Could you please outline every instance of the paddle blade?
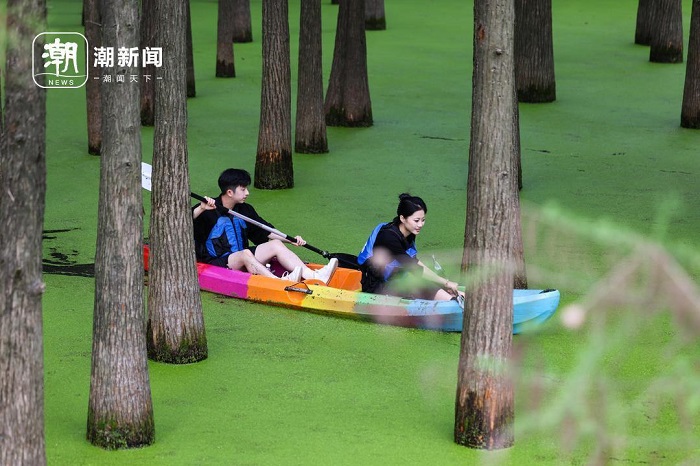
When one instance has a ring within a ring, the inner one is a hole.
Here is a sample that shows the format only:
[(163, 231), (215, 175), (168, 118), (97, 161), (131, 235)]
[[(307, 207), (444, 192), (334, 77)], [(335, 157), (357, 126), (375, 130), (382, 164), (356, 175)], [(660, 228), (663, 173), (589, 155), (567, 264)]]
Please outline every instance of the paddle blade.
[(150, 191), (152, 190), (151, 185), (151, 180), (152, 166), (142, 161), (142, 187)]

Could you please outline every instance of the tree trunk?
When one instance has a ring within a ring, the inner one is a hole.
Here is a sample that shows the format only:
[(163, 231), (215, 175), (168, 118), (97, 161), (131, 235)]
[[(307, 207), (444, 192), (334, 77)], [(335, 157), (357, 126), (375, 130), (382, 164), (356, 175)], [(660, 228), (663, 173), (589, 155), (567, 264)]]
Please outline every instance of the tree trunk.
[(687, 57), (686, 72), (682, 106), (681, 121), (681, 126), (685, 128), (700, 129), (700, 0), (693, 0), (692, 6), (691, 19)]
[(253, 41), (252, 30), (251, 10), (250, 5), (250, 0), (234, 0), (233, 5), (233, 42), (238, 43), (247, 43)]
[(235, 77), (234, 52), (232, 39), (233, 35), (233, 27), (234, 19), (233, 14), (234, 0), (218, 0), (217, 42), (216, 73), (216, 77)]
[[(141, 124), (145, 126), (153, 126), (155, 117), (155, 76), (156, 70), (154, 64), (143, 65), (140, 78), (141, 86)], [(142, 0), (140, 51), (148, 47), (154, 47), (163, 46), (155, 42), (156, 34), (158, 27), (155, 16), (155, 11), (157, 0)]]
[(187, 97), (196, 97), (195, 72), (193, 56), (193, 44), (192, 37), (191, 16), (190, 1), (188, 0), (186, 7), (186, 20), (187, 28), (186, 32), (187, 62)]
[(637, 11), (635, 37), (635, 44), (644, 45), (650, 45), (655, 23), (654, 16), (655, 6), (654, 4), (656, 0), (639, 0)]
[(254, 187), (262, 189), (279, 189), (292, 188), (294, 184), (291, 150), (291, 88), (288, 7), (287, 0), (263, 0), (263, 63), (260, 126), (255, 168)]
[(515, 0), (515, 69), (518, 100), (522, 102), (535, 103), (552, 102), (556, 100), (556, 89), (554, 67), (552, 28), (552, 9), (551, 0)]
[[(95, 265), (95, 297), (93, 327), (92, 363), (87, 430), (87, 438), (91, 443), (107, 449), (140, 447), (154, 442), (154, 424), (147, 361), (143, 299), (143, 260), (142, 239), (143, 227), (141, 185), (141, 140), (139, 120), (139, 86), (111, 85), (103, 87), (103, 138)], [(117, 44), (129, 48), (139, 46), (138, 0), (102, 0), (103, 44)], [(139, 74), (139, 67), (116, 67), (102, 69), (105, 74)]]
[(368, 79), (366, 42), (364, 22), (364, 0), (345, 0), (340, 3), (337, 23), (334, 54), (324, 108), (327, 126), (367, 127), (372, 126), (373, 122)]
[[(522, 163), (520, 137), (519, 122), (519, 104), (517, 98), (517, 91), (514, 87), (513, 92), (514, 99), (513, 104), (513, 158), (512, 162), (516, 181), (513, 185), (512, 198), (512, 212), (510, 216), (513, 222), (512, 247), (511, 254), (514, 266), (513, 281), (513, 288), (518, 289), (527, 289), (528, 287), (524, 254), (524, 247), (522, 233), (521, 216), (519, 194), (522, 187)], [(515, 79), (512, 84), (515, 86)]]
[(482, 276), (482, 280), (467, 292), (459, 362), (454, 437), (456, 443), (475, 448), (498, 449), (512, 446), (514, 441), (513, 426), (514, 419), (513, 388), (507, 368), (512, 339), (513, 302), (512, 295), (513, 277), (510, 254), (512, 249), (512, 195), (517, 178), (513, 164), (515, 80), (513, 59), (514, 3), (508, 0), (476, 0), (474, 7), (474, 51), (471, 134), (467, 203), (467, 217), (462, 267)]
[(384, 0), (365, 0), (365, 26), (366, 30), (386, 30), (385, 4)]
[(0, 198), (0, 293), (3, 303), (0, 309), (0, 409), (0, 465), (46, 465), (44, 431), (44, 395), (42, 323), (42, 298), (45, 286), (42, 280), (42, 229), (44, 218), (46, 183), (46, 92), (29, 78), (32, 72), (32, 55), (35, 69), (41, 69), (43, 44), (36, 42), (33, 55), (28, 46), (37, 34), (46, 31), (46, 5), (44, 0), (27, 1), (9, 0), (6, 8), (7, 40), (6, 58), (4, 131), (0, 133), (0, 184), (2, 191)]
[[(94, 66), (95, 62), (92, 58), (91, 54), (88, 54), (88, 72), (90, 79), (87, 80), (86, 87), (87, 121), (88, 143), (88, 153), (94, 155), (99, 155), (101, 150), (101, 99), (100, 94), (101, 82), (99, 78), (100, 74), (100, 68)], [(101, 47), (101, 33), (100, 0), (85, 0), (84, 4), (85, 28), (85, 36), (88, 42), (93, 47)]]
[(154, 137), (152, 206), (150, 226), (150, 251), (147, 341), (149, 358), (157, 361), (179, 364), (196, 362), (207, 358), (207, 345), (195, 256), (192, 244), (192, 215), (189, 206), (189, 188), (187, 137), (186, 81), (186, 37), (182, 34), (186, 20), (187, 0), (172, 0), (166, 4), (159, 4), (155, 11), (160, 25), (159, 41), (164, 47), (164, 62), (156, 88), (156, 116)]
[(295, 141), (295, 151), (301, 153), (311, 153), (315, 154), (328, 152), (327, 135), (323, 103), (322, 37), (321, 0), (301, 0), (300, 26), (297, 101)]
[(655, 25), (654, 32), (651, 39), (650, 48), (650, 61), (658, 63), (683, 63), (683, 44), (682, 19), (682, 5), (681, 0), (656, 0), (656, 6)]

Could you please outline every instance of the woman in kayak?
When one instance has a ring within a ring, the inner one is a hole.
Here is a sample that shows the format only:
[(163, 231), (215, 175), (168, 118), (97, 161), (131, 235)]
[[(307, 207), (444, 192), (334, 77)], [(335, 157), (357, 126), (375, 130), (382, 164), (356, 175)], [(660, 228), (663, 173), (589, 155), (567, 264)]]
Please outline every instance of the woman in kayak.
[(440, 276), (420, 261), (417, 257), (415, 242), (416, 237), (424, 226), (427, 210), (425, 202), (419, 197), (404, 192), (399, 197), (396, 217), (390, 223), (381, 223), (374, 229), (358, 257), (362, 272), (362, 290), (369, 293), (395, 295), (414, 299), (447, 300), (463, 297), (463, 293), (458, 291), (458, 284)]
[[(222, 195), (214, 199), (210, 198), (193, 207), (194, 231), (196, 254), (199, 261), (236, 270), (244, 269), (251, 273), (274, 277), (264, 264), (274, 259), (287, 271), (282, 278), (297, 282), (303, 279), (316, 279), (328, 284), (338, 265), (338, 259), (331, 259), (328, 265), (318, 270), (313, 270), (306, 266), (299, 257), (285, 246), (286, 239), (253, 224), (248, 225), (245, 221), (228, 213), (230, 209), (273, 229), (273, 225), (260, 217), (252, 205), (245, 203), (249, 195), (248, 187), (251, 181), (250, 175), (246, 170), (231, 168), (222, 172), (218, 180)], [(296, 236), (294, 244), (302, 247), (306, 243), (301, 236)], [(249, 246), (249, 239), (255, 246)]]

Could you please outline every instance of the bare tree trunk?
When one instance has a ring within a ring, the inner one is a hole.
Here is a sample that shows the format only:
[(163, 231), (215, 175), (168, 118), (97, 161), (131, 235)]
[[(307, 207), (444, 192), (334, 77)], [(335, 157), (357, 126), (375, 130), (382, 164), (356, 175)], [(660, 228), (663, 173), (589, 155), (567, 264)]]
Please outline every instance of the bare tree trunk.
[(252, 30), (252, 25), (250, 4), (250, 0), (234, 0), (233, 7), (233, 43), (247, 43), (253, 41)]
[(552, 28), (552, 11), (551, 0), (515, 0), (515, 69), (518, 100), (522, 102), (535, 103), (552, 102), (556, 100), (556, 89), (554, 67)]
[(513, 275), (511, 266), (512, 236), (512, 195), (517, 178), (513, 161), (514, 100), (515, 96), (513, 52), (514, 4), (508, 0), (476, 0), (474, 7), (474, 54), (472, 104), (472, 129), (470, 146), (465, 244), (462, 267), (484, 278), (467, 293), (461, 342), (456, 403), (454, 438), (456, 443), (475, 448), (498, 449), (512, 446), (514, 441), (513, 426), (514, 419), (513, 388), (507, 368), (512, 339), (513, 301), (512, 297)]
[(156, 88), (156, 116), (154, 137), (152, 206), (150, 226), (150, 248), (147, 342), (149, 357), (157, 361), (179, 364), (196, 362), (207, 358), (207, 345), (195, 256), (192, 244), (192, 215), (189, 206), (189, 190), (187, 132), (186, 82), (183, 78), (186, 70), (186, 37), (182, 34), (186, 20), (187, 0), (172, 0), (166, 4), (158, 4), (156, 15), (160, 25), (159, 42), (164, 45), (164, 65), (158, 72), (161, 77)]
[(260, 124), (254, 179), (254, 187), (262, 189), (279, 189), (292, 188), (294, 184), (291, 150), (291, 88), (288, 7), (287, 0), (263, 0), (263, 67)]
[(652, 32), (655, 25), (654, 15), (655, 7), (654, 2), (657, 0), (639, 0), (637, 11), (635, 35), (635, 44), (644, 45), (650, 45), (651, 42)]
[(681, 0), (656, 0), (656, 5), (655, 26), (650, 44), (650, 61), (660, 63), (683, 63), (683, 44), (682, 19), (682, 5)]
[[(154, 440), (154, 423), (147, 361), (143, 299), (143, 255), (142, 244), (143, 222), (141, 190), (141, 140), (139, 118), (139, 86), (113, 85), (103, 88), (103, 137), (95, 267), (95, 297), (93, 327), (92, 363), (87, 429), (87, 439), (92, 443), (107, 449), (132, 448), (151, 444)], [(117, 44), (129, 48), (139, 46), (138, 0), (102, 0), (103, 44)], [(103, 73), (132, 75), (140, 73), (137, 67), (120, 67), (115, 63), (115, 68), (104, 68)]]
[[(100, 79), (93, 79), (100, 76), (100, 69), (96, 66), (91, 54), (88, 54), (88, 73), (90, 77), (86, 84), (87, 123), (88, 141), (88, 154), (99, 155), (101, 150), (101, 101), (100, 90), (101, 84)], [(85, 36), (89, 44), (93, 47), (101, 47), (101, 33), (100, 0), (84, 0), (85, 32)]]
[(323, 102), (322, 38), (321, 0), (301, 0), (298, 73), (298, 84), (295, 141), (295, 151), (301, 153), (328, 153), (327, 135)]
[(335, 46), (328, 89), (324, 107), (327, 126), (370, 127), (373, 123), (370, 94), (368, 81), (366, 40), (364, 22), (364, 0), (343, 0), (339, 6), (338, 19), (336, 31)]
[[(519, 123), (519, 104), (516, 96), (513, 102), (513, 169), (516, 177), (516, 181), (513, 185), (512, 198), (512, 212), (510, 216), (513, 224), (512, 245), (512, 250), (511, 254), (514, 268), (513, 279), (513, 288), (518, 289), (528, 289), (528, 284), (526, 270), (522, 232), (521, 215), (519, 194), (522, 187), (522, 162)], [(512, 95), (517, 96), (517, 91), (515, 88)], [(515, 86), (515, 79), (512, 84)]]
[(234, 19), (233, 14), (234, 0), (218, 0), (217, 42), (217, 50), (216, 77), (235, 77), (233, 38), (233, 27)]
[(43, 44), (36, 42), (33, 55), (28, 46), (37, 34), (46, 30), (46, 5), (44, 0), (8, 0), (6, 13), (7, 31), (4, 131), (0, 132), (0, 223), (0, 294), (3, 302), (0, 313), (0, 465), (46, 465), (44, 431), (44, 395), (42, 321), (42, 298), (45, 286), (42, 280), (42, 229), (44, 218), (46, 183), (46, 91), (28, 78), (32, 72), (32, 55), (35, 69), (41, 69)]
[(686, 70), (681, 117), (681, 126), (685, 128), (700, 129), (700, 0), (693, 0), (692, 7), (687, 59)]
[[(155, 67), (152, 63), (142, 67), (142, 72), (140, 77), (141, 85), (141, 124), (145, 126), (153, 126), (155, 117)], [(157, 0), (142, 0), (140, 50), (144, 50), (147, 47), (157, 47), (162, 45), (157, 44), (155, 39), (158, 26), (156, 22), (155, 11)]]
[(365, 0), (365, 26), (366, 30), (386, 30), (386, 25), (385, 4), (384, 0)]
[(195, 72), (193, 56), (193, 44), (192, 37), (191, 16), (190, 1), (188, 0), (186, 7), (186, 20), (187, 28), (186, 32), (187, 64), (187, 97), (196, 97)]

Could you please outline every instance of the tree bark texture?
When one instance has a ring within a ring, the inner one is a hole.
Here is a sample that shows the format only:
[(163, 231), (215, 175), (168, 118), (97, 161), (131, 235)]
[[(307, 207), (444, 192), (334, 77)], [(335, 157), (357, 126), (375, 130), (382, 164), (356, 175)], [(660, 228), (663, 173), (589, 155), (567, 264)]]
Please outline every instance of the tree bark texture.
[(233, 38), (233, 30), (234, 18), (233, 14), (234, 0), (218, 0), (217, 42), (216, 71), (216, 77), (235, 77)]
[(655, 0), (655, 26), (650, 44), (650, 62), (663, 63), (683, 63), (683, 57), (682, 5), (681, 0)]
[(515, 0), (515, 70), (518, 100), (521, 102), (536, 103), (552, 102), (556, 100), (552, 28), (552, 7), (551, 0)]
[(386, 30), (386, 25), (385, 4), (384, 0), (365, 0), (365, 26), (366, 30)]
[[(511, 256), (514, 264), (513, 277), (513, 288), (518, 289), (528, 289), (522, 232), (520, 204), (519, 195), (522, 188), (522, 162), (519, 123), (519, 104), (516, 96), (513, 102), (513, 148), (512, 157), (513, 169), (516, 181), (513, 185), (512, 198), (512, 212), (511, 217), (513, 225), (512, 246)], [(517, 91), (515, 88), (512, 95), (517, 96)], [(515, 87), (515, 80), (513, 84)]]
[[(0, 233), (0, 295), (3, 301), (0, 316), (0, 465), (46, 465), (44, 431), (44, 397), (42, 319), (42, 298), (45, 286), (42, 280), (42, 231), (44, 216), (46, 185), (46, 92), (31, 81), (32, 61), (31, 44), (36, 35), (46, 30), (46, 5), (44, 0), (8, 0), (7, 5), (7, 42), (6, 57), (4, 130), (0, 135), (0, 221), (2, 225)], [(34, 69), (41, 69), (43, 45), (36, 42), (34, 50)]]
[(311, 153), (315, 154), (328, 152), (327, 134), (323, 104), (322, 36), (321, 0), (302, 0), (301, 4), (298, 73), (298, 81), (295, 142), (295, 151), (301, 153)]
[(186, 18), (187, 25), (186, 36), (187, 44), (186, 42), (187, 52), (187, 97), (196, 97), (195, 72), (193, 54), (193, 45), (191, 21), (190, 1), (188, 0), (187, 3), (187, 20)]
[(513, 223), (512, 199), (517, 176), (513, 163), (515, 86), (514, 81), (514, 3), (508, 0), (476, 0), (474, 6), (474, 45), (471, 135), (464, 253), (462, 267), (483, 278), (467, 294), (459, 360), (454, 437), (456, 443), (475, 448), (498, 449), (513, 445), (514, 400), (512, 383), (508, 377), (507, 366), (512, 340), (513, 301), (512, 297), (513, 277), (511, 261)]
[(639, 0), (637, 10), (635, 36), (635, 44), (644, 45), (650, 45), (652, 35), (652, 31), (655, 26), (655, 21), (654, 16), (655, 6), (654, 4), (656, 0)]
[[(156, 69), (154, 65), (150, 64), (143, 67), (140, 78), (141, 86), (141, 124), (145, 126), (153, 126), (155, 117), (155, 77)], [(144, 50), (147, 47), (156, 47), (164, 45), (156, 43), (156, 35), (158, 27), (155, 16), (155, 11), (157, 0), (142, 0), (140, 50)], [(149, 78), (143, 77), (148, 75)]]
[(685, 128), (700, 129), (700, 0), (693, 0), (692, 7), (687, 57), (686, 70), (681, 117), (681, 126)]
[(187, 143), (186, 70), (186, 37), (182, 32), (185, 28), (187, 17), (187, 0), (172, 0), (166, 4), (157, 4), (156, 17), (161, 26), (158, 38), (163, 45), (164, 64), (158, 71), (160, 78), (156, 86), (156, 116), (154, 138), (152, 198), (150, 229), (150, 251), (147, 341), (149, 358), (157, 361), (179, 364), (196, 362), (207, 358), (207, 345), (195, 256), (192, 240), (192, 215), (189, 206), (189, 184)]
[[(92, 362), (87, 428), (87, 438), (91, 443), (107, 449), (132, 448), (151, 444), (154, 440), (154, 422), (147, 362), (143, 297), (143, 280), (144, 276), (142, 240), (143, 227), (141, 185), (141, 139), (139, 119), (139, 86), (124, 85), (105, 86), (103, 90), (103, 137), (95, 267), (95, 296), (93, 326)], [(139, 47), (138, 0), (104, 0), (102, 12), (103, 24), (103, 43), (119, 47)], [(139, 74), (139, 67), (119, 67), (115, 62), (115, 67), (102, 69), (105, 73), (126, 75)]]
[(364, 127), (372, 126), (373, 122), (368, 78), (366, 41), (364, 21), (364, 0), (345, 0), (340, 3), (339, 8), (333, 59), (324, 108), (327, 126)]
[(291, 148), (291, 88), (288, 10), (287, 0), (263, 0), (263, 63), (260, 124), (254, 179), (254, 187), (261, 189), (279, 189), (292, 188), (294, 184)]
[(240, 43), (253, 42), (252, 29), (251, 11), (250, 4), (250, 0), (233, 0), (233, 42)]
[[(100, 76), (100, 68), (94, 66), (95, 62), (91, 54), (88, 55), (88, 68), (89, 78), (86, 85), (87, 126), (88, 140), (88, 153), (94, 155), (99, 155), (101, 150), (101, 79), (92, 79)], [(101, 33), (100, 0), (84, 0), (85, 32), (85, 36), (91, 47), (101, 47)]]

